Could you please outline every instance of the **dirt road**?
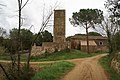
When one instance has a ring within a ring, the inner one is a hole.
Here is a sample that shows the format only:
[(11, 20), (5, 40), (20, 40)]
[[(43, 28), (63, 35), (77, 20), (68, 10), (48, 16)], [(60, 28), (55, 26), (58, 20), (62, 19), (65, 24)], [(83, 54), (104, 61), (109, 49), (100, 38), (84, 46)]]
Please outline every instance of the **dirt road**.
[[(109, 80), (106, 74), (105, 73), (105, 72), (101, 66), (98, 62), (98, 60), (102, 57), (108, 55), (106, 54), (101, 54), (93, 57), (85, 58), (77, 59), (67, 60), (53, 61), (38, 62), (31, 62), (29, 63), (34, 65), (35, 64), (42, 64), (51, 63), (63, 61), (67, 61), (75, 63), (76, 65), (72, 71), (71, 71), (62, 78), (61, 80)], [(6, 61), (0, 60), (0, 62), (7, 63), (11, 62), (10, 61)], [(24, 63), (26, 62), (22, 62), (20, 63)]]
[(98, 55), (93, 57), (80, 59), (74, 60), (69, 61), (72, 62), (76, 64), (75, 68), (67, 74), (65, 75), (67, 76), (63, 76), (65, 77), (60, 80), (108, 80), (107, 75), (106, 76), (105, 72), (101, 66), (98, 62), (98, 61), (101, 57), (107, 55), (105, 54), (101, 54), (103, 55)]

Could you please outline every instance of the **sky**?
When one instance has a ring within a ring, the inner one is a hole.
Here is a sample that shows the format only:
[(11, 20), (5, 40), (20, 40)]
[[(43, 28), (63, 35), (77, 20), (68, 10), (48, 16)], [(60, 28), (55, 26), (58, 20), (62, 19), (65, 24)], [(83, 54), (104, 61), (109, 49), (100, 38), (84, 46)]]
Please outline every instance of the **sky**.
[[(84, 8), (85, 9), (90, 8), (94, 9), (98, 8), (96, 9), (102, 9), (100, 10), (104, 11), (104, 15), (106, 14), (106, 10), (104, 6), (106, 0), (30, 0), (28, 4), (23, 8), (22, 12), (22, 16), (24, 19), (22, 28), (24, 28), (28, 29), (32, 26), (30, 25), (34, 25), (35, 26), (31, 28), (31, 30), (33, 33), (37, 33), (39, 30), (41, 26), (41, 22), (43, 17), (42, 18), (43, 14), (43, 7), (45, 10), (45, 14), (47, 14), (51, 7), (53, 7), (57, 1), (57, 9), (65, 9), (66, 11), (66, 37), (68, 36), (72, 36), (76, 34), (82, 33), (83, 34), (85, 33), (85, 29), (81, 27), (74, 27), (70, 24), (69, 19), (70, 18), (72, 17), (72, 13), (74, 12), (78, 12), (79, 10)], [(17, 4), (18, 6), (17, 0), (0, 0), (0, 4), (2, 4), (5, 6), (0, 6), (0, 27), (2, 27), (6, 29), (8, 33), (12, 28), (17, 28), (18, 26), (18, 8)], [(49, 26), (45, 29), (47, 30), (53, 34), (53, 26)], [(53, 23), (53, 18), (50, 23), (54, 24)], [(27, 0), (23, 0), (23, 5), (24, 3)], [(94, 31), (91, 29), (89, 29), (89, 31)]]

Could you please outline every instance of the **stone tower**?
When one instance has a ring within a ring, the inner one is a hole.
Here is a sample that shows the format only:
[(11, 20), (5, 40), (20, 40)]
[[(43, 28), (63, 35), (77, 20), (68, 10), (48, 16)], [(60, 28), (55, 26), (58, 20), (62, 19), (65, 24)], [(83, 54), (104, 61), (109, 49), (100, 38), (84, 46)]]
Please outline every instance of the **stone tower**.
[(60, 43), (66, 42), (65, 39), (65, 10), (55, 10), (54, 13), (54, 33), (53, 42)]

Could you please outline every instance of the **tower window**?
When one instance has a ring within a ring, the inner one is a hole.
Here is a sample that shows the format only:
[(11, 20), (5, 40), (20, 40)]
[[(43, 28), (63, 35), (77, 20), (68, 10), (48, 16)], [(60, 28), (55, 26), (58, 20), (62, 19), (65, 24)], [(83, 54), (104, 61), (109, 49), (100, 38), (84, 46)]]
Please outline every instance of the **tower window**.
[(103, 42), (101, 41), (100, 40), (99, 45), (103, 45)]

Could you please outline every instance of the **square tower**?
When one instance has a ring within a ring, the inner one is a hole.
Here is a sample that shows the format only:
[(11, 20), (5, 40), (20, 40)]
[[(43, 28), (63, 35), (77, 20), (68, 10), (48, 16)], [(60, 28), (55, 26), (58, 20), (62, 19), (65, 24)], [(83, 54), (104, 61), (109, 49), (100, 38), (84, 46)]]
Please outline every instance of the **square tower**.
[(55, 10), (54, 13), (54, 33), (53, 42), (60, 43), (66, 42), (65, 37), (65, 10)]

